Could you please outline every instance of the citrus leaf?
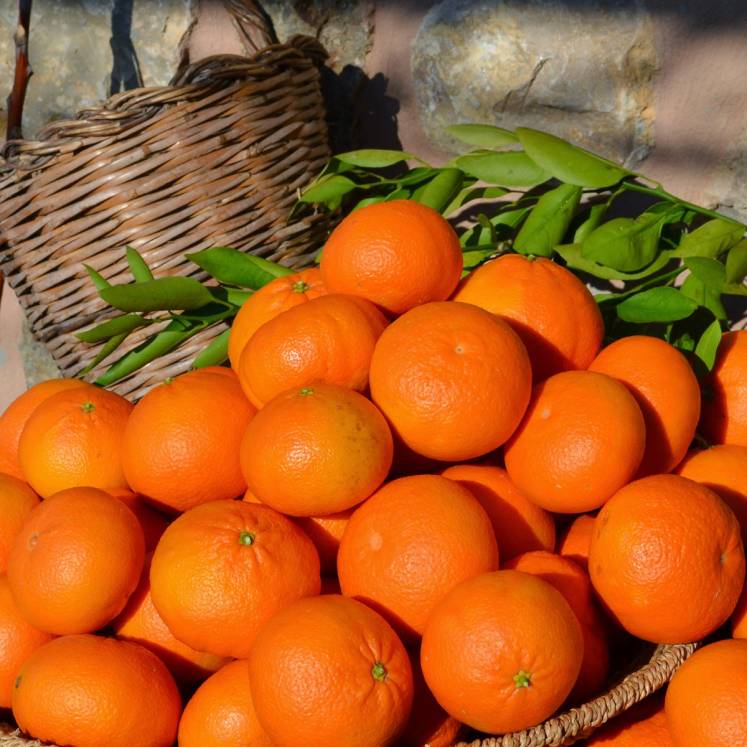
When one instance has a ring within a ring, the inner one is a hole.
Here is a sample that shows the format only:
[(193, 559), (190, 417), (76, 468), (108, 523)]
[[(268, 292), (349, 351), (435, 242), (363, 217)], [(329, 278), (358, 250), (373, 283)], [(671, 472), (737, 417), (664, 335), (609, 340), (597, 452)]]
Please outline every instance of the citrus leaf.
[(555, 251), (560, 255), (569, 267), (605, 280), (622, 280), (629, 281), (645, 278), (664, 268), (672, 258), (672, 251), (662, 251), (653, 262), (643, 269), (636, 272), (627, 273), (610, 268), (583, 257), (581, 244), (575, 244), (559, 245), (555, 247)]
[(706, 257), (687, 257), (684, 261), (684, 265), (707, 287), (717, 293), (721, 293), (723, 287), (726, 279), (726, 273), (724, 265), (717, 260)]
[(353, 208), (351, 212), (364, 207), (386, 201), (386, 195), (380, 195), (378, 196), (370, 197), (360, 200)]
[(111, 287), (111, 283), (107, 280), (94, 269), (91, 266), (84, 264), (85, 269), (95, 287), (98, 291), (102, 291), (103, 289)]
[(291, 270), (278, 264), (256, 256), (244, 253), (234, 249), (225, 247), (217, 247), (186, 255), (185, 256), (222, 283), (245, 288), (257, 289), (262, 287), (276, 278), (286, 275), (291, 274)]
[(152, 324), (150, 320), (138, 314), (126, 314), (106, 321), (92, 328), (76, 334), (75, 336), (80, 340), (87, 343), (94, 343), (109, 339), (115, 336), (126, 335), (138, 328)]
[(743, 239), (729, 250), (725, 264), (726, 270), (726, 283), (742, 283), (747, 273), (747, 239)]
[(160, 310), (189, 310), (196, 309), (213, 301), (213, 297), (209, 290), (195, 279), (184, 277), (166, 277), (137, 284), (112, 286), (101, 290), (100, 295), (109, 305), (126, 312), (146, 312)]
[(461, 189), (464, 179), (464, 174), (460, 169), (452, 168), (446, 168), (435, 175), (433, 179), (426, 183), (422, 190), (417, 190), (413, 196), (420, 203), (440, 212), (444, 211)]
[(708, 286), (701, 278), (693, 274), (685, 279), (680, 289), (681, 293), (694, 301), (700, 306), (707, 308), (717, 319), (727, 319), (727, 313), (721, 301), (721, 293)]
[(525, 152), (501, 152), (479, 151), (460, 156), (455, 161), (456, 166), (468, 174), (488, 183), (504, 187), (528, 188), (543, 183), (549, 179), (551, 175), (540, 167)]
[(599, 226), (609, 206), (605, 203), (590, 206), (588, 217), (579, 225), (574, 234), (573, 239), (573, 244), (579, 244), (583, 242), (593, 230)]
[(470, 186), (462, 188), (452, 201), (442, 213), (447, 216), (457, 210), (465, 204), (473, 200), (480, 199), (494, 199), (503, 196), (508, 193), (506, 189), (499, 187), (477, 187)]
[(209, 366), (215, 366), (220, 365), (228, 359), (228, 343), (231, 331), (230, 328), (225, 330), (211, 341), (208, 346), (197, 355), (193, 363), (193, 368), (197, 369)]
[(719, 321), (715, 320), (708, 326), (699, 339), (695, 348), (694, 353), (703, 363), (707, 371), (711, 371), (714, 365), (717, 353), (722, 337), (722, 330)]
[(486, 259), (496, 254), (496, 250), (495, 246), (489, 246), (482, 249), (477, 248), (463, 253), (463, 267), (466, 269), (474, 268)]
[(126, 247), (126, 258), (133, 277), (136, 282), (144, 282), (153, 279), (153, 274), (144, 260), (137, 250), (130, 246)]
[(684, 236), (677, 249), (677, 257), (708, 257), (715, 258), (735, 245), (744, 236), (745, 226), (726, 219), (713, 219)]
[(464, 143), (475, 146), (489, 148), (498, 148), (513, 145), (517, 143), (518, 139), (516, 135), (510, 131), (496, 126), (484, 124), (459, 124), (446, 127), (446, 132), (458, 140)]
[(617, 270), (629, 272), (638, 270), (650, 264), (656, 255), (664, 217), (656, 214), (648, 214), (644, 213), (636, 218), (615, 218), (601, 225), (590, 233), (582, 243), (582, 253), (584, 257)]
[(381, 168), (393, 165), (408, 160), (419, 160), (417, 157), (410, 153), (398, 150), (382, 149), (362, 149), (339, 154), (334, 157), (341, 162), (364, 168)]
[(554, 177), (566, 183), (588, 188), (603, 188), (612, 186), (631, 174), (631, 172), (606, 159), (591, 153), (551, 134), (529, 128), (516, 128), (516, 135), (527, 154), (543, 169)]
[(563, 184), (542, 195), (527, 217), (514, 241), (514, 248), (520, 253), (548, 257), (552, 255), (554, 247), (561, 242), (570, 224), (579, 203), (582, 191), (580, 187), (567, 184)]
[(618, 317), (624, 321), (635, 323), (672, 322), (689, 317), (697, 308), (698, 304), (672, 287), (656, 287), (633, 295), (620, 302), (616, 307)]
[(127, 332), (111, 337), (101, 348), (90, 364), (80, 371), (78, 375), (82, 376), (90, 372), (100, 363), (112, 354), (124, 341), (128, 336)]

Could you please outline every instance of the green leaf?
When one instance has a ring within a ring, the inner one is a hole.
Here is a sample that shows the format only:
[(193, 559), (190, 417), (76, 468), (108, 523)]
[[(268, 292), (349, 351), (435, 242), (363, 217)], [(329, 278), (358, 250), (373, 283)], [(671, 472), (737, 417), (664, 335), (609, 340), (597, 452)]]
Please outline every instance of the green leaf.
[(302, 192), (299, 198), (299, 202), (306, 203), (318, 203), (326, 205), (331, 209), (336, 209), (339, 205), (343, 196), (356, 189), (358, 185), (347, 177), (333, 174), (319, 178)]
[(463, 267), (466, 269), (470, 269), (475, 267), (480, 264), (486, 259), (496, 254), (496, 246), (489, 246), (482, 249), (477, 248), (463, 253)]
[(356, 166), (366, 168), (381, 168), (393, 165), (408, 160), (421, 160), (410, 153), (398, 150), (380, 149), (362, 149), (339, 154), (336, 154), (335, 158), (342, 162)]
[(724, 219), (713, 219), (684, 236), (677, 250), (677, 257), (689, 257), (694, 256), (715, 258), (736, 244), (744, 236), (745, 227), (732, 221)]
[(257, 290), (276, 278), (290, 274), (291, 270), (278, 264), (256, 256), (244, 253), (234, 249), (225, 247), (217, 247), (186, 255), (189, 259), (200, 267), (221, 283)]
[(551, 175), (561, 181), (583, 187), (599, 189), (612, 186), (632, 173), (610, 161), (587, 151), (551, 134), (533, 129), (520, 127), (516, 129), (516, 135), (528, 155), (542, 168)]
[(495, 228), (490, 219), (485, 214), (481, 213), (476, 217), (481, 228), (478, 241), (479, 244), (496, 244), (497, 238)]
[(114, 352), (124, 341), (127, 337), (129, 333), (124, 333), (111, 337), (101, 348), (90, 364), (80, 371), (79, 375), (83, 376), (91, 371)]
[(137, 250), (130, 246), (126, 246), (126, 256), (129, 267), (135, 282), (145, 282), (153, 279), (153, 275), (147, 264)]
[(102, 291), (103, 289), (111, 287), (111, 285), (108, 280), (107, 280), (94, 269), (91, 266), (84, 264), (84, 268), (92, 281), (95, 287), (98, 291)]
[(729, 251), (727, 256), (725, 265), (726, 269), (726, 283), (736, 283), (741, 284), (747, 275), (747, 239), (742, 239), (734, 246)]
[(441, 171), (420, 190), (415, 193), (417, 201), (442, 213), (461, 189), (464, 179), (464, 174), (460, 169), (452, 168), (446, 168)]
[(726, 295), (747, 296), (747, 286), (741, 283), (725, 283), (723, 287), (721, 292)]
[[(395, 190), (386, 196), (385, 201), (392, 201), (396, 200), (409, 199), (411, 196), (411, 191), (405, 188), (400, 188)], [(413, 195), (413, 199), (416, 193), (417, 195), (417, 189)]]
[(446, 132), (458, 140), (464, 143), (475, 146), (487, 148), (498, 148), (513, 145), (517, 143), (518, 139), (516, 135), (510, 131), (496, 126), (484, 124), (459, 124), (446, 127)]
[(495, 226), (503, 225), (512, 228), (516, 228), (532, 210), (531, 204), (530, 206), (518, 208), (501, 212), (491, 218), (491, 223)]
[(554, 247), (561, 242), (570, 224), (579, 203), (582, 191), (580, 187), (567, 184), (563, 184), (542, 195), (529, 214), (514, 241), (514, 248), (520, 253), (548, 257), (552, 255)]
[(462, 188), (452, 201), (443, 212), (446, 217), (470, 201), (478, 199), (484, 199), (488, 200), (498, 198), (507, 194), (507, 190), (500, 187), (477, 187), (470, 186)]
[(87, 343), (94, 343), (109, 339), (114, 336), (125, 335), (140, 327), (150, 325), (152, 321), (138, 314), (126, 314), (106, 321), (88, 330), (76, 334), (75, 336), (80, 340)]
[(698, 276), (692, 274), (685, 279), (680, 289), (681, 293), (694, 301), (700, 306), (707, 308), (717, 319), (726, 319), (727, 315), (726, 311), (721, 301), (721, 294), (720, 290), (716, 290), (709, 286)]
[(228, 343), (231, 331), (230, 328), (225, 330), (211, 341), (208, 346), (197, 355), (193, 363), (193, 368), (197, 369), (209, 366), (216, 366), (221, 364), (228, 359)]
[(656, 287), (633, 295), (620, 302), (616, 307), (618, 317), (624, 321), (642, 324), (656, 322), (664, 323), (675, 321), (689, 317), (696, 309), (698, 304), (672, 287)]
[(579, 225), (574, 234), (573, 239), (573, 244), (579, 244), (583, 242), (593, 230), (599, 226), (608, 208), (607, 203), (601, 203), (590, 206), (588, 217)]
[(209, 290), (195, 279), (184, 277), (166, 277), (137, 284), (112, 286), (99, 291), (101, 296), (109, 305), (126, 312), (147, 312), (159, 310), (189, 310), (198, 308), (215, 300)]
[(684, 259), (684, 265), (707, 287), (720, 294), (725, 283), (726, 273), (724, 265), (717, 260), (706, 257), (691, 257)]
[(380, 196), (368, 197), (361, 200), (352, 208), (351, 212), (367, 206), (383, 202), (387, 199), (385, 195), (378, 195)]
[(700, 337), (694, 351), (696, 356), (702, 361), (707, 371), (711, 371), (714, 365), (718, 349), (722, 336), (722, 330), (719, 321), (715, 319), (706, 329)]
[(582, 245), (574, 243), (575, 244), (559, 245), (555, 247), (555, 251), (559, 254), (570, 268), (578, 270), (602, 279), (611, 280), (621, 280), (630, 281), (645, 278), (664, 268), (672, 258), (673, 251), (662, 251), (652, 263), (640, 271), (628, 273), (610, 268), (585, 258), (582, 253)]
[(652, 262), (657, 252), (661, 228), (664, 220), (664, 216), (644, 213), (636, 218), (615, 218), (601, 225), (592, 231), (582, 243), (582, 253), (584, 257), (617, 270), (629, 272), (639, 270)]
[(455, 160), (456, 166), (468, 174), (488, 183), (504, 187), (529, 188), (547, 181), (551, 175), (540, 167), (524, 152), (496, 152), (482, 151), (470, 153), (459, 157)]

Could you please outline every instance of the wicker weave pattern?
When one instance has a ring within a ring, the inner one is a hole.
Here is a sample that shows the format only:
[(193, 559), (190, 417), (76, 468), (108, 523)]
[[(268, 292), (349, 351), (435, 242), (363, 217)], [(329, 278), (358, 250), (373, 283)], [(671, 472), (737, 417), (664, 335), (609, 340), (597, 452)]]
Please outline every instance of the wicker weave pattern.
[[(53, 123), (42, 132), (38, 141), (10, 141), (0, 157), (0, 267), (18, 296), (35, 336), (45, 342), (65, 376), (75, 376), (92, 360), (98, 348), (79, 343), (72, 333), (102, 321), (108, 313), (82, 267), (86, 262), (113, 283), (129, 281), (123, 249), (127, 244), (137, 248), (157, 274), (187, 274), (204, 277), (183, 255), (212, 246), (229, 246), (297, 266), (307, 264), (326, 236), (326, 219), (313, 215), (286, 222), (298, 190), (317, 174), (329, 157), (324, 108), (319, 85), (318, 65), (326, 53), (314, 39), (296, 36), (286, 44), (273, 44), (250, 58), (224, 56), (209, 58), (182, 70), (170, 86), (123, 92), (96, 108), (80, 112), (76, 120)], [(198, 334), (185, 345), (114, 387), (119, 393), (140, 396), (152, 385), (187, 369), (194, 356), (219, 329)], [(151, 328), (134, 335), (119, 352), (130, 350), (155, 330)], [(92, 378), (105, 369), (106, 362), (91, 373)]]
[[(679, 667), (696, 649), (699, 644), (659, 645), (646, 664), (626, 677), (607, 693), (579, 707), (572, 709), (537, 726), (524, 731), (498, 737), (491, 737), (471, 742), (461, 742), (453, 747), (564, 747), (588, 736), (597, 728), (665, 685)], [(0, 723), (0, 747), (38, 747), (39, 743), (32, 740), (25, 740), (8, 726), (4, 732)]]

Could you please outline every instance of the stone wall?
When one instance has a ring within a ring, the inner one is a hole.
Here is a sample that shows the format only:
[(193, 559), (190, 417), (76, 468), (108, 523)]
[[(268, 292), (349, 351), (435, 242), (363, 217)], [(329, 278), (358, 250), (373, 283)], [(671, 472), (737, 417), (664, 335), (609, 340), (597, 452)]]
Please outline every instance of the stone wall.
[[(403, 147), (439, 164), (458, 151), (459, 146), (444, 134), (445, 126), (461, 121), (488, 122), (511, 127), (520, 123), (558, 133), (661, 180), (673, 192), (747, 219), (747, 3), (741, 0), (565, 0), (266, 0), (263, 4), (281, 41), (296, 33), (317, 35), (331, 54), (324, 77), (333, 143), (338, 150), (364, 146)], [(177, 63), (180, 37), (194, 20), (192, 58), (222, 51), (241, 53), (246, 50), (220, 0), (35, 0), (30, 51), (35, 72), (30, 85), (24, 126), (29, 137), (46, 123), (131, 86), (166, 84)], [(0, 310), (0, 409), (28, 381), (51, 375), (54, 370), (44, 352), (28, 340), (13, 295), (6, 290)], [(0, 88), (9, 89), (13, 59), (12, 34), (15, 22), (15, 1), (0, 2)]]

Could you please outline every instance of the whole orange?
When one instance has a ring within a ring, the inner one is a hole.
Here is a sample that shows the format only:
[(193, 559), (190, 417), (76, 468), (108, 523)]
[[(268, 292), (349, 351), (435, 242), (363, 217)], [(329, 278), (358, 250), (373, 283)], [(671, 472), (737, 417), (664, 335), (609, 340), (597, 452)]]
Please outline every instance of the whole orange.
[(543, 579), (553, 586), (563, 595), (581, 624), (584, 643), (584, 654), (580, 673), (569, 698), (575, 702), (584, 702), (600, 691), (606, 680), (609, 670), (609, 649), (602, 621), (595, 603), (590, 580), (586, 572), (571, 560), (550, 552), (542, 551), (534, 551), (517, 556), (504, 565), (504, 569), (511, 569), (531, 574)]
[(21, 434), (28, 419), (38, 405), (51, 396), (59, 392), (81, 386), (86, 386), (85, 382), (75, 379), (52, 379), (37, 383), (14, 400), (0, 417), (0, 472), (10, 475), (22, 480), (26, 481), (19, 459), (18, 451)]
[(241, 464), (248, 486), (260, 501), (284, 513), (299, 516), (313, 516), (339, 512), (356, 505), (373, 493), (386, 478), (392, 463), (392, 436), (386, 421), (377, 408), (359, 393), (339, 386), (317, 384), (283, 392), (267, 403), (249, 424), (241, 445)]
[(445, 302), (426, 304), (411, 310), (391, 324), (382, 335), (373, 354), (370, 377), (372, 398), (384, 413), (403, 442), (414, 451), (428, 457), (450, 461), (470, 459), (491, 451), (505, 442), (517, 427), (528, 403), (531, 389), (531, 370), (526, 350), (517, 335), (507, 324), (488, 312), (468, 304)]
[(310, 539), (290, 520), (267, 506), (238, 501), (223, 500), (205, 503), (184, 513), (167, 528), (154, 553), (150, 576), (152, 600), (156, 609), (176, 638), (195, 650), (239, 658), (247, 655), (260, 628), (274, 613), (301, 597), (319, 594), (320, 572), (318, 555)]
[(39, 503), (39, 498), (26, 483), (10, 475), (0, 473), (0, 573), (5, 573), (9, 554), (13, 543), (22, 526), (32, 511)]
[(628, 710), (612, 719), (596, 732), (590, 739), (583, 742), (587, 747), (606, 745), (613, 747), (676, 747), (668, 726), (663, 699), (656, 696), (649, 696)]
[(457, 285), (464, 264), (458, 237), (449, 223), (435, 210), (411, 200), (394, 200), (366, 206), (350, 213), (334, 230), (324, 246), (321, 259), (321, 270), (325, 285), (333, 293), (348, 293), (366, 298), (392, 314), (400, 314), (416, 306), (429, 302), (446, 300)]
[(338, 556), (338, 574), (343, 593), (365, 602), (384, 615), (400, 634), (410, 639), (423, 632), (428, 616), (441, 598), (459, 582), (481, 573), (497, 569), (499, 561), (498, 547), (488, 515), (468, 490), (457, 483), (440, 476), (421, 475), (397, 479), (385, 485), (353, 513), (343, 535)]
[(113, 490), (107, 492), (122, 501), (134, 514), (140, 525), (144, 535), (146, 552), (152, 552), (169, 523), (167, 517), (150, 505), (140, 496), (128, 490)]
[(743, 747), (747, 744), (747, 682), (745, 676), (747, 669), (747, 640), (725, 640), (713, 643), (695, 652), (674, 675), (667, 690), (665, 708), (668, 723), (674, 744), (679, 747)]
[(239, 371), (242, 387), (251, 401), (259, 408), (283, 391), (323, 383), (333, 384), (363, 391), (368, 385), (370, 363), (375, 344), (387, 323), (383, 315), (373, 304), (354, 296), (336, 294), (322, 296), (283, 312), (257, 330), (245, 347), (240, 359)]
[(232, 323), (228, 346), (228, 356), (233, 370), (238, 373), (240, 356), (246, 344), (257, 329), (286, 310), (302, 304), (312, 299), (327, 294), (322, 279), (319, 268), (308, 268), (300, 272), (278, 277), (252, 294), (243, 304)]
[(731, 627), (732, 637), (742, 639), (747, 639), (747, 584), (745, 584), (731, 619)]
[(8, 565), (8, 577), (13, 597), (21, 612), (34, 626), (51, 633), (64, 634), (92, 632), (111, 621), (122, 609), (137, 585), (143, 567), (145, 550), (143, 532), (134, 515), (123, 502), (96, 488), (72, 488), (53, 495), (35, 508), (19, 532), (11, 550)]
[(637, 476), (670, 472), (683, 458), (693, 439), (700, 415), (701, 400), (699, 383), (688, 361), (676, 348), (661, 339), (640, 335), (617, 340), (603, 350), (591, 363), (589, 370), (606, 374), (625, 384), (634, 396), (642, 412), (646, 427), (646, 447)]
[(747, 446), (747, 330), (725, 332), (722, 337), (714, 367), (710, 374), (703, 380), (703, 397), (702, 412), (699, 431), (712, 443)]
[(588, 514), (584, 514), (575, 518), (562, 534), (558, 541), (557, 552), (561, 555), (569, 558), (588, 571), (588, 555), (594, 528), (595, 516)]
[(506, 560), (526, 552), (537, 550), (553, 551), (555, 544), (555, 524), (552, 516), (527, 498), (512, 482), (503, 468), (490, 465), (470, 465), (454, 465), (443, 471), (441, 475), (462, 484), (474, 495), (486, 511), (492, 523), (502, 559)]
[(23, 663), (37, 648), (52, 640), (53, 636), (32, 626), (22, 615), (12, 598), (7, 576), (3, 574), (0, 578), (0, 709), (10, 708), (13, 685)]
[(553, 374), (572, 369), (585, 369), (591, 362), (601, 346), (604, 330), (603, 320), (596, 301), (582, 281), (570, 271), (548, 259), (509, 254), (487, 262), (472, 272), (460, 284), (452, 300), (475, 304), (497, 315), (509, 323), (521, 338), (527, 349), (532, 365), (533, 377), (537, 383)]
[(237, 378), (229, 369), (206, 368), (187, 373), (167, 381), (148, 392), (135, 407), (125, 429), (123, 448), (123, 466), (130, 488), (161, 508), (174, 512), (184, 511), (206, 501), (235, 498), (242, 494), (246, 488), (239, 461), (239, 450), (242, 438), (255, 410), (243, 394)]
[(623, 384), (603, 374), (585, 371), (571, 371), (554, 375), (535, 387), (526, 415), (504, 450), (506, 469), (513, 482), (533, 501), (547, 510), (563, 513), (579, 513), (599, 507), (634, 476), (644, 452), (646, 432), (642, 414), (633, 397)]
[(140, 581), (121, 613), (112, 621), (111, 628), (118, 639), (131, 641), (142, 646), (158, 656), (164, 663), (178, 683), (194, 684), (205, 679), (226, 663), (225, 659), (214, 655), (197, 651), (177, 640), (166, 625), (153, 604), (150, 589), (150, 568), (152, 555), (148, 554)]
[(637, 480), (618, 491), (602, 509), (596, 519), (589, 557), (589, 569), (594, 587), (603, 602), (623, 627), (635, 636), (657, 643), (680, 643), (700, 640), (723, 624), (733, 612), (744, 582), (745, 560), (739, 525), (732, 511), (713, 491), (688, 479), (674, 475), (657, 475)]
[(83, 486), (104, 489), (122, 489), (127, 487), (122, 467), (123, 432), (133, 406), (123, 397), (92, 385), (72, 387), (52, 395), (36, 407), (28, 419), (21, 435), (18, 453), (23, 472), (32, 488), (44, 498), (65, 489)]
[(251, 747), (274, 747), (272, 743), (257, 719), (251, 694), (248, 664), (247, 660), (236, 660), (226, 665), (203, 682), (186, 705), (179, 725), (178, 738), (179, 747), (235, 747), (242, 744)]
[(413, 699), (412, 673), (406, 650), (392, 629), (380, 615), (359, 602), (335, 595), (300, 600), (276, 614), (260, 633), (249, 655), (250, 684), (258, 719), (273, 742), (279, 745), (305, 744), (309, 747), (327, 747), (331, 745), (355, 745), (359, 747), (382, 747), (393, 742), (407, 722)]
[(740, 524), (743, 541), (747, 541), (747, 447), (732, 445), (718, 445), (704, 450), (694, 450), (689, 453), (676, 469), (677, 474), (705, 485), (719, 495), (731, 508)]
[(421, 663), (427, 684), (442, 707), (455, 718), (481, 731), (496, 734), (525, 729), (547, 719), (566, 699), (580, 671), (583, 653), (583, 638), (578, 620), (562, 595), (546, 581), (526, 573), (507, 570), (479, 575), (458, 585), (435, 607), (424, 632), (421, 650)]
[(22, 730), (36, 739), (80, 747), (171, 747), (175, 739), (181, 708), (180, 696), (173, 679), (164, 665), (155, 655), (136, 644), (93, 635), (73, 635), (55, 639), (35, 651), (24, 663), (16, 680), (13, 693), (13, 715)]

